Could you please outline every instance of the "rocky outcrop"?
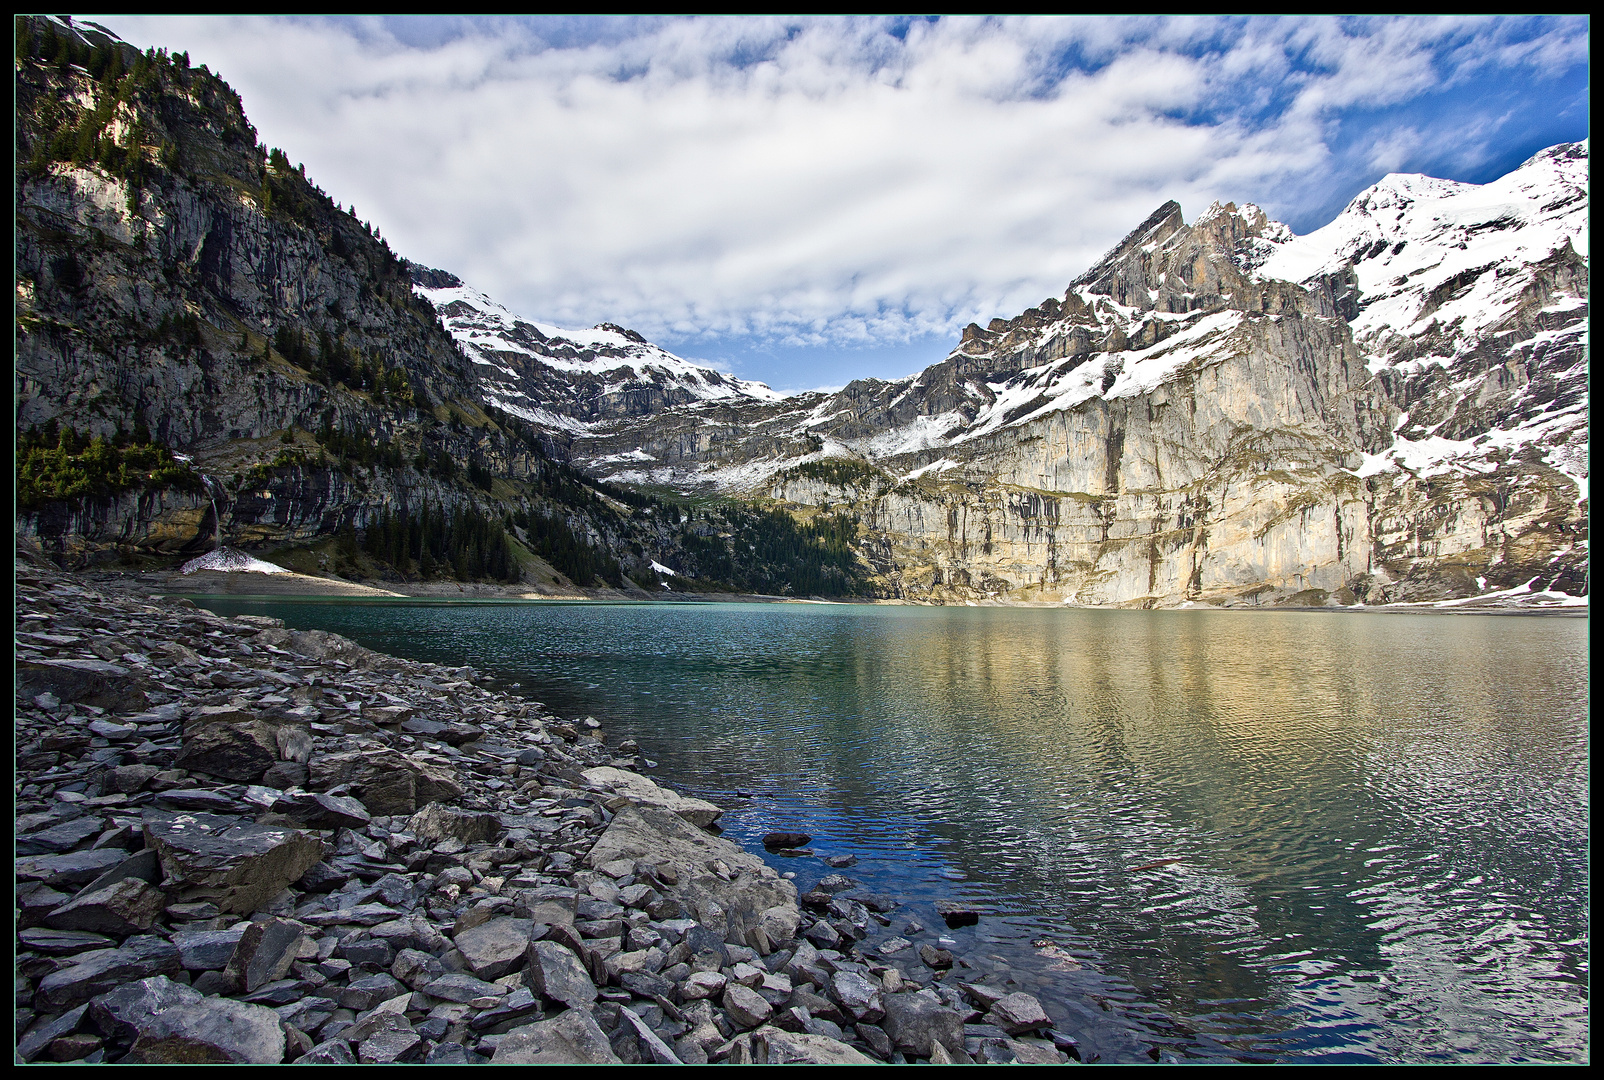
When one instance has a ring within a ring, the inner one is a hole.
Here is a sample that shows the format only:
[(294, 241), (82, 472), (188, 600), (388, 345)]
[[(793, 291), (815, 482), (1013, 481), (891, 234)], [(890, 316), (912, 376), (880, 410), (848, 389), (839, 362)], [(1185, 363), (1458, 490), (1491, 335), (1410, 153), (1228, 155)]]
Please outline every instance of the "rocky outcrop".
[[(631, 744), (610, 745), (589, 722), (568, 726), (532, 702), (485, 690), (475, 672), (383, 657), (330, 635), (287, 631), (268, 618), (217, 618), (184, 602), (96, 592), (52, 571), (18, 567), (18, 658), (27, 670), (87, 674), (124, 689), (109, 696), (72, 680), (19, 676), (16, 701), (19, 1060), (252, 1063), (684, 1063), (1065, 1060), (1050, 1040), (1021, 1036), (1013, 1050), (976, 1002), (944, 979), (954, 959), (916, 960), (906, 937), (882, 941), (894, 902), (853, 892), (854, 882), (834, 874), (818, 910), (799, 908), (796, 887), (758, 857), (692, 823), (700, 804), (646, 779)], [(242, 779), (219, 767), (214, 737), (224, 730), (259, 752)], [(409, 777), (408, 799), (392, 801), (394, 775)]]

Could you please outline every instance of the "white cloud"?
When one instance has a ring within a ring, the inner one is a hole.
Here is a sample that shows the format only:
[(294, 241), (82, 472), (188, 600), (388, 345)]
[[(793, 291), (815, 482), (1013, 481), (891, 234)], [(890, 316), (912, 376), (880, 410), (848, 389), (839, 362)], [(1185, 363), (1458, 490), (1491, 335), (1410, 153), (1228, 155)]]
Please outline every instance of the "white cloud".
[[(1396, 103), (1456, 76), (1441, 57), (1466, 66), (1552, 64), (1585, 48), (1585, 26), (1523, 37), (1492, 21), (977, 19), (914, 21), (735, 19), (404, 24), (374, 20), (98, 18), (135, 43), (188, 50), (234, 84), (267, 144), (282, 146), (331, 195), (377, 225), (402, 254), (455, 272), (517, 311), (570, 326), (613, 320), (661, 337), (754, 336), (780, 344), (899, 342), (1013, 311), (1055, 293), (1165, 198), (1178, 198), (1192, 215), (1216, 198), (1259, 201), (1277, 210), (1276, 190), (1298, 190), (1329, 164), (1329, 133), (1338, 109)], [(1402, 129), (1369, 145), (1372, 165), (1402, 159), (1406, 140), (1422, 136)]]

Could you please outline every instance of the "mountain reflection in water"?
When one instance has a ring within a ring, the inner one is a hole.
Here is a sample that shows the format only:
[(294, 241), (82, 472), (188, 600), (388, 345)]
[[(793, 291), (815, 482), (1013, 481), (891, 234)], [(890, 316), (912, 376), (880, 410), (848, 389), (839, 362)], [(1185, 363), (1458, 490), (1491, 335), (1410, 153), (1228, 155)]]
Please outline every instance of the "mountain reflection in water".
[[(562, 713), (599, 716), (611, 736), (636, 738), (664, 781), (727, 806), (724, 829), (752, 849), (771, 827), (805, 830), (820, 854), (856, 854), (864, 887), (910, 900), (883, 937), (916, 920), (978, 969), (1004, 968), (1106, 1060), (1147, 1060), (1150, 1046), (1177, 1057), (1259, 1056), (1328, 1061), (1584, 1061), (1587, 1055), (1587, 628), (1586, 619), (1325, 612), (1123, 611), (865, 606), (251, 601), (206, 597), (214, 611), (276, 614), (293, 627), (333, 629), (383, 651), (491, 671)], [(933, 911), (938, 898), (974, 900), (988, 912), (976, 927), (947, 931)], [(805, 888), (830, 871), (817, 860), (767, 856)]]

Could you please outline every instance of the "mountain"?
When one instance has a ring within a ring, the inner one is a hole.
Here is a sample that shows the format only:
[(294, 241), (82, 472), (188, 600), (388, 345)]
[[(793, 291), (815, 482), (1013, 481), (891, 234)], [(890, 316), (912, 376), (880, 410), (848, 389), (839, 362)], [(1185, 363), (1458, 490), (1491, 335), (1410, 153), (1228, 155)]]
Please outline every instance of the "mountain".
[(300, 566), (321, 562), (348, 576), (508, 581), (545, 589), (587, 585), (865, 595), (938, 602), (1013, 600), (1142, 606), (1514, 601), (1539, 604), (1587, 594), (1587, 144), (1554, 147), (1487, 186), (1392, 175), (1356, 198), (1330, 226), (1300, 238), (1253, 206), (1215, 205), (1190, 224), (1167, 202), (1062, 293), (1016, 316), (967, 327), (947, 357), (905, 380), (857, 380), (838, 392), (788, 396), (679, 359), (613, 323), (575, 332), (516, 316), (448, 273), (407, 263), (373, 230), (255, 136), (236, 93), (185, 55), (134, 49), (95, 25), (30, 16), (17, 20), (17, 314), (18, 538), (68, 565), (197, 555), (224, 543)]
[[(667, 563), (705, 589), (855, 591), (850, 556), (827, 522), (814, 527), (742, 506), (691, 509), (596, 482), (567, 463), (564, 431), (523, 420), (515, 387), (490, 378), (517, 358), (453, 340), (430, 302), (414, 294), (413, 271), (374, 230), (319, 189), (280, 151), (260, 144), (235, 92), (184, 54), (138, 50), (92, 23), (28, 16), (17, 20), (16, 324), (18, 541), (72, 567), (199, 555), (222, 545), (259, 551), (296, 567), (399, 582), (423, 579), (492, 580), (541, 589), (593, 587), (672, 589)], [(541, 328), (512, 326), (565, 382), (562, 409), (621, 410), (648, 399), (610, 365), (586, 367), (600, 350), (677, 384), (661, 391), (663, 400), (686, 400), (687, 389), (760, 395), (606, 328), (564, 341)], [(435, 287), (461, 293), (448, 309), (465, 312), (473, 303), (459, 285), (436, 279)]]
[(1214, 205), (1189, 226), (1174, 202), (1161, 207), (1063, 293), (1013, 318), (968, 327), (948, 358), (902, 381), (859, 380), (833, 395), (662, 400), (628, 415), (592, 413), (567, 429), (574, 461), (597, 476), (776, 499), (804, 515), (825, 507), (852, 511), (878, 588), (911, 600), (1027, 599), (1148, 606), (1193, 603), (1367, 603), (1587, 593), (1587, 144), (1553, 147), (1487, 186), (1393, 174), (1357, 197), (1329, 226), (1301, 238), (1254, 206)]

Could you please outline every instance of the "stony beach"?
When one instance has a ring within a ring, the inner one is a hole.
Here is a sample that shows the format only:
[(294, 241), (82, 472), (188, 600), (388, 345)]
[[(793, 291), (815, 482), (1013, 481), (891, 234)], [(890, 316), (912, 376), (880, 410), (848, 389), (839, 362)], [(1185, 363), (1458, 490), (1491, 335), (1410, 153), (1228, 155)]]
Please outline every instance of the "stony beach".
[[(761, 859), (716, 834), (717, 805), (681, 796), (649, 778), (634, 743), (611, 741), (593, 718), (560, 719), (532, 701), (492, 690), (477, 672), (381, 656), (329, 632), (288, 630), (275, 618), (215, 616), (182, 599), (144, 596), (19, 560), (17, 565), (16, 704), (17, 1062), (480, 1063), (1064, 1063), (1080, 1056), (1036, 999), (938, 947), (903, 938), (897, 903), (834, 871), (805, 893)], [(766, 844), (804, 846), (808, 838), (773, 835)]]

